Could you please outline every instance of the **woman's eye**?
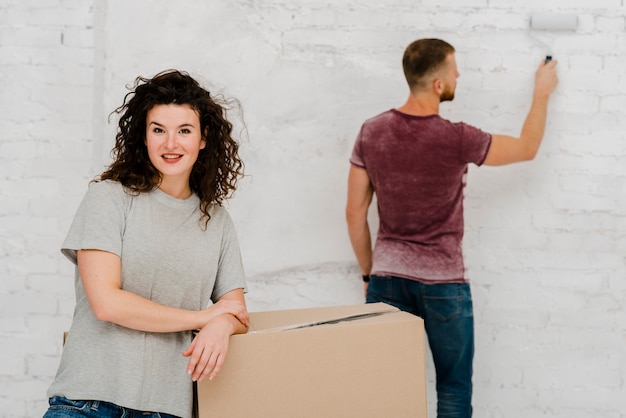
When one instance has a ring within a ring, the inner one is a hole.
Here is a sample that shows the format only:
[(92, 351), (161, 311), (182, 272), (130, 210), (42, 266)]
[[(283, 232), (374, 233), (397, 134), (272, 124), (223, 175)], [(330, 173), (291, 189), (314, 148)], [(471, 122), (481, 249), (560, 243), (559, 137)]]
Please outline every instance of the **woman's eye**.
[(164, 130), (158, 127), (155, 127), (153, 130), (154, 133), (163, 133), (164, 131)]
[(185, 128), (186, 129), (182, 129), (181, 128), (180, 133), (185, 134), (189, 134), (191, 131), (190, 130)]

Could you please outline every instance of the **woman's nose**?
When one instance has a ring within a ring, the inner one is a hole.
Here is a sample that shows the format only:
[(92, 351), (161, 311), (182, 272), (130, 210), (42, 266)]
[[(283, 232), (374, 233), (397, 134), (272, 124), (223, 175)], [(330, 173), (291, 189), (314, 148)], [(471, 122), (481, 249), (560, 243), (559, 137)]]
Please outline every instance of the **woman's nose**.
[(176, 136), (175, 134), (169, 133), (166, 135), (165, 146), (169, 149), (175, 148), (177, 143)]

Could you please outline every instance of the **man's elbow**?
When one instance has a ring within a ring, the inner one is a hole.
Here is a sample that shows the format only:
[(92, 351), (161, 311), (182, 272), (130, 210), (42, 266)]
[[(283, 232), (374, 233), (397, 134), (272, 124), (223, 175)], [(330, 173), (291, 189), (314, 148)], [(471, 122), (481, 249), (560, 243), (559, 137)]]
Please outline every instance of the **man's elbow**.
[(346, 222), (350, 225), (357, 225), (366, 222), (367, 213), (362, 210), (349, 207), (347, 207), (345, 212)]
[(532, 161), (537, 156), (542, 141), (542, 137), (526, 137), (522, 136), (519, 141), (521, 146), (522, 145), (518, 151), (520, 161)]
[(539, 147), (534, 147), (530, 146), (525, 149), (523, 154), (522, 157), (522, 161), (530, 161), (534, 160), (538, 153), (539, 149)]

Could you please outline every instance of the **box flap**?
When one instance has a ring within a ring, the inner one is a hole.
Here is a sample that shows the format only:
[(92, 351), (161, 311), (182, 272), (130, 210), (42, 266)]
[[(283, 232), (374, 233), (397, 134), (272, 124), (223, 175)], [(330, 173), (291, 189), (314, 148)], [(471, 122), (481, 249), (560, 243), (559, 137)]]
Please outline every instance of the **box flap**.
[(390, 310), (389, 311), (373, 312), (363, 313), (351, 315), (325, 320), (315, 321), (272, 328), (262, 329), (254, 331), (250, 331), (247, 333), (259, 333), (268, 332), (283, 331), (306, 328), (324, 325), (338, 324), (344, 322), (355, 321), (377, 316), (396, 311)]
[(323, 325), (334, 324), (349, 321), (355, 321), (377, 316), (391, 312), (399, 312), (398, 308), (382, 303), (328, 307), (272, 311), (250, 312), (250, 327), (248, 334), (253, 333), (279, 331), (304, 328)]

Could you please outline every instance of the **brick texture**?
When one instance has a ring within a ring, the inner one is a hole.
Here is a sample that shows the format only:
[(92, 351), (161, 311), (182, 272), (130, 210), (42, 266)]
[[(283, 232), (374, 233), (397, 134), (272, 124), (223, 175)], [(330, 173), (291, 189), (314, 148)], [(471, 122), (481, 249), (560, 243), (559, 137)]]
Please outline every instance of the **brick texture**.
[[(3, 0), (0, 4), (0, 354), (0, 418), (40, 417), (46, 409), (45, 392), (56, 371), (61, 350), (61, 333), (70, 326), (73, 304), (73, 269), (58, 250), (89, 180), (107, 164), (116, 120), (106, 121), (136, 75), (151, 76), (172, 66), (191, 72), (215, 92), (238, 98), (245, 126), (234, 112), (248, 175), (228, 207), (237, 226), (249, 281), (248, 299), (251, 311), (359, 303), (363, 300), (360, 278), (349, 244), (343, 215), (349, 153), (361, 123), (367, 118), (404, 102), (407, 92), (400, 65), (402, 50), (418, 37), (442, 37), (456, 46), (460, 75), (456, 100), (441, 107), (443, 117), (469, 122), (489, 132), (518, 135), (529, 105), (535, 68), (547, 53), (559, 61), (560, 86), (553, 96), (544, 144), (533, 162), (498, 168), (471, 168), (466, 196), (466, 257), (476, 313), (475, 416), (488, 418), (515, 417), (625, 418), (626, 334), (626, 67), (626, 2), (622, 0), (559, 0), (551, 1), (475, 0), (460, 2), (425, 0), (384, 0), (380, 2), (249, 0), (174, 3), (169, 1)], [(530, 31), (529, 18), (534, 12), (576, 13), (579, 23), (576, 32)], [(435, 417), (434, 374), (428, 358), (429, 415)]]

